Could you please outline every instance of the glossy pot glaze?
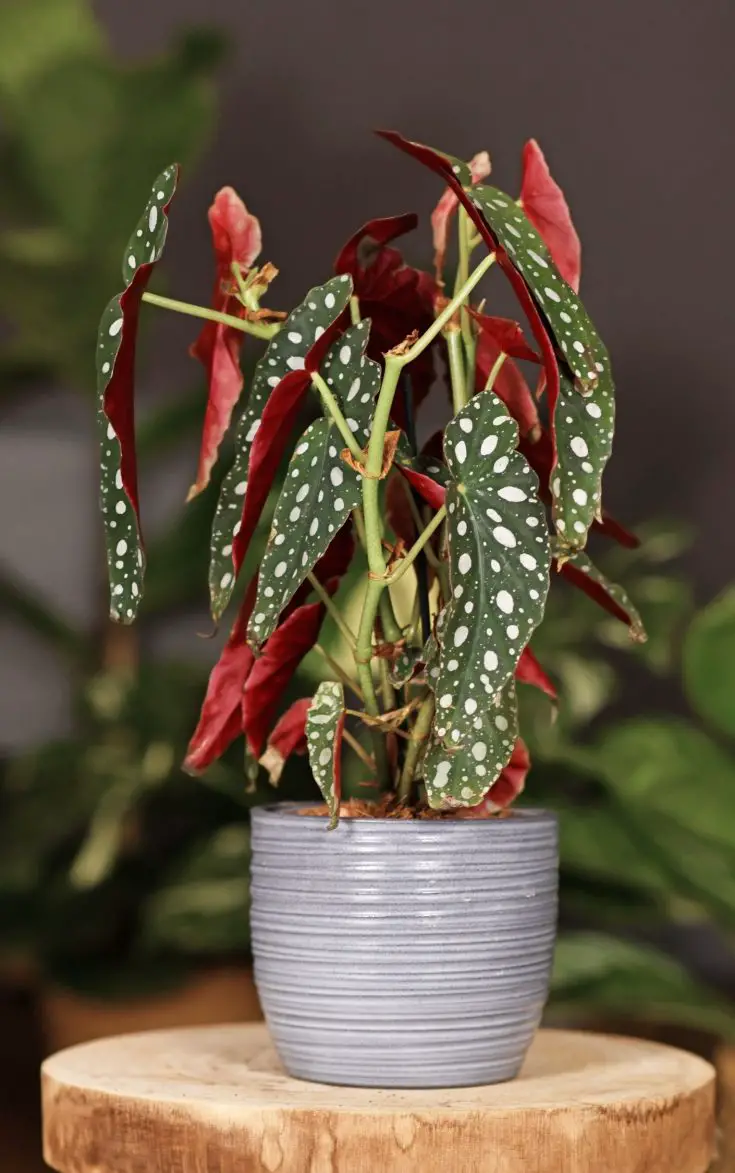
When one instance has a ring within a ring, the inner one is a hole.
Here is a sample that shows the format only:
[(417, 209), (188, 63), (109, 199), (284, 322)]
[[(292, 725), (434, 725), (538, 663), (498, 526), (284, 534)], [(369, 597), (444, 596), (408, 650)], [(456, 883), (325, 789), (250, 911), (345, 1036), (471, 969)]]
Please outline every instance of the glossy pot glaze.
[(540, 810), (518, 810), (505, 818), (486, 820), (419, 820), (343, 818), (334, 831), (327, 831), (327, 817), (299, 815), (305, 804), (281, 804), (252, 811), (252, 942), (256, 983), (273, 1040), (288, 1073), (312, 1081), (354, 1086), (411, 1088), (465, 1086), (504, 1081), (516, 1076), (541, 1018), (548, 991), (557, 920), (558, 838), (555, 816)]

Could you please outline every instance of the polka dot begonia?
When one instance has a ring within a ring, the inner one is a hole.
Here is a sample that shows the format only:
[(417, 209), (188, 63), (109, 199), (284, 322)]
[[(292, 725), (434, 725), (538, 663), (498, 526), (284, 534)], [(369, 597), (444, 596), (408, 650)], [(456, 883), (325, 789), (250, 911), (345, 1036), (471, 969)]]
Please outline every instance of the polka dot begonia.
[(306, 733), (309, 761), (314, 778), (324, 798), (331, 816), (330, 829), (337, 825), (341, 793), (340, 757), (344, 720), (344, 691), (341, 683), (323, 680), (319, 685), (306, 715)]

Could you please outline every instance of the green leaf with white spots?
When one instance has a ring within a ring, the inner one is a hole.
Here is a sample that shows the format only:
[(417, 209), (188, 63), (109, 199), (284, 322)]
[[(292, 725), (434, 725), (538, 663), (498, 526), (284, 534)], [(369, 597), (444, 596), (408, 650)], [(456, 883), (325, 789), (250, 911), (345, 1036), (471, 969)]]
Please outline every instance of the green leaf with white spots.
[(518, 719), (515, 683), (512, 679), (491, 702), (481, 697), (482, 708), (473, 715), (470, 739), (458, 746), (445, 745), (445, 740), (448, 730), (447, 718), (439, 709), (436, 715), (432, 739), (424, 759), (422, 769), (428, 799), (431, 806), (438, 809), (460, 806), (473, 806), (478, 804), (499, 776), (511, 757), (518, 735)]
[(352, 292), (352, 279), (344, 275), (333, 278), (323, 285), (310, 290), (305, 299), (290, 315), (271, 342), (255, 369), (250, 393), (235, 435), (235, 459), (223, 483), (213, 522), (209, 581), (212, 610), (215, 617), (221, 616), (231, 597), (250, 537), (241, 531), (243, 523), (243, 509), (246, 497), (251, 450), (263, 410), (272, 392), (289, 372), (305, 369), (307, 355), (314, 344), (337, 319), (347, 306)]
[(341, 749), (344, 721), (344, 691), (341, 682), (324, 681), (319, 684), (306, 718), (306, 731), (309, 761), (314, 778), (326, 802), (331, 818), (329, 829), (333, 829), (338, 824), (341, 796)]
[(98, 426), (101, 450), (101, 507), (104, 519), (111, 600), (111, 617), (127, 624), (134, 619), (141, 599), (145, 561), (141, 537), (138, 506), (134, 416), (134, 381), (137, 322), (142, 296), (154, 265), (161, 257), (166, 239), (168, 223), (167, 210), (176, 188), (179, 167), (173, 165), (160, 174), (155, 182), (147, 206), (126, 248), (122, 267), (125, 289), (110, 301), (101, 318), (96, 355), (98, 406)]
[[(561, 386), (552, 421), (558, 464), (552, 475), (552, 484), (558, 480), (559, 492), (555, 499), (554, 520), (569, 548), (583, 548), (588, 530), (600, 508), (601, 477), (611, 452), (614, 424), (614, 386), (608, 352), (578, 296), (562, 278), (544, 241), (516, 202), (496, 187), (479, 185), (468, 190), (470, 197), (528, 285), (574, 379), (574, 383), (561, 371)], [(574, 402), (575, 390), (588, 402), (580, 404)]]
[(493, 234), (508, 254), (530, 288), (568, 365), (574, 374), (584, 395), (594, 394), (604, 386), (611, 396), (614, 392), (608, 352), (577, 295), (561, 276), (543, 239), (515, 201), (505, 193), (494, 187), (482, 184), (471, 188), (468, 194), (487, 222)]
[[(271, 533), (260, 567), (258, 593), (248, 628), (248, 640), (255, 646), (261, 645), (275, 629), (279, 615), (327, 549), (334, 536), (361, 501), (361, 477), (340, 457), (345, 442), (330, 416), (310, 424), (302, 436), (291, 459), (274, 515)], [(371, 326), (368, 319), (347, 329), (329, 351), (321, 371), (360, 447), (367, 445), (375, 397), (380, 387), (381, 373), (379, 365), (364, 356)]]
[(585, 545), (589, 529), (595, 520), (601, 520), (601, 474), (611, 453), (614, 428), (615, 405), (612, 395), (606, 386), (600, 386), (593, 396), (583, 397), (576, 390), (568, 377), (560, 371), (560, 386), (554, 418), (554, 428), (556, 443), (556, 460), (551, 481), (553, 520), (561, 541), (566, 547), (574, 549)]
[(544, 507), (538, 498), (538, 479), (516, 447), (519, 429), (500, 399), (491, 392), (480, 392), (445, 428), (444, 452), (452, 480), (446, 495), (451, 598), (441, 614), (436, 633), (440, 649), (439, 662), (429, 670), (437, 701), (436, 725), (446, 746), (454, 748), (471, 744), (475, 739), (475, 722), (514, 675), (519, 658), (543, 616), (549, 584), (550, 548)]

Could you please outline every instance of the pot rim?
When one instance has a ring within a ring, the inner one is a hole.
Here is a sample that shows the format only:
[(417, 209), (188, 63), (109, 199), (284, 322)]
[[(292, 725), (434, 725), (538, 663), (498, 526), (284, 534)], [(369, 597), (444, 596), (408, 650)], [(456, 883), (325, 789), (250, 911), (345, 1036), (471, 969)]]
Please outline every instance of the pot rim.
[[(356, 825), (362, 829), (391, 827), (406, 828), (405, 834), (432, 831), (441, 828), (461, 829), (463, 834), (467, 834), (469, 829), (492, 829), (494, 833), (519, 829), (521, 823), (538, 825), (542, 823), (557, 824), (558, 818), (554, 812), (545, 808), (523, 807), (514, 809), (505, 818), (475, 819), (460, 818), (432, 819), (402, 819), (391, 817), (363, 817), (352, 815), (340, 815), (340, 824)], [(283, 819), (298, 820), (306, 826), (323, 827), (329, 823), (331, 817), (327, 814), (305, 817), (298, 815), (298, 811), (323, 805), (317, 801), (304, 801), (289, 800), (251, 807), (250, 818), (261, 822), (277, 822)]]

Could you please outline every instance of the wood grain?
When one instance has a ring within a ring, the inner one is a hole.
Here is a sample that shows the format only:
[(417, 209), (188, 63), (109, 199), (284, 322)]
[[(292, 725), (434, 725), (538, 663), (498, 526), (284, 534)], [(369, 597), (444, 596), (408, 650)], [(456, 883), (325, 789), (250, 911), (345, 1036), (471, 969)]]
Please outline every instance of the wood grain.
[(705, 1173), (712, 1155), (714, 1131), (714, 1071), (708, 1063), (683, 1051), (640, 1040), (573, 1032), (541, 1031), (517, 1081), (489, 1087), (424, 1091), (375, 1091), (325, 1086), (293, 1080), (283, 1073), (264, 1026), (260, 1024), (157, 1032), (95, 1042), (55, 1055), (43, 1067), (44, 1146), (47, 1163), (64, 1173), (418, 1173)]

